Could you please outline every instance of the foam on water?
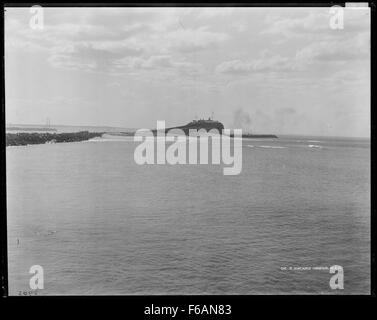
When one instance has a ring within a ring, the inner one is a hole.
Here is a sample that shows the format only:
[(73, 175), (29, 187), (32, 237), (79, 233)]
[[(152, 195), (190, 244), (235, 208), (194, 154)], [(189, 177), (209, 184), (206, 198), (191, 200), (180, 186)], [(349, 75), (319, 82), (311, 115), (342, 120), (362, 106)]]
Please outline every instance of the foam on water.
[(274, 146), (262, 145), (258, 147), (262, 148), (266, 148), (269, 149), (267, 148), (276, 149), (284, 149), (287, 147), (283, 146)]
[(313, 145), (311, 144), (307, 146), (310, 148), (320, 148), (321, 150), (322, 146), (317, 145)]

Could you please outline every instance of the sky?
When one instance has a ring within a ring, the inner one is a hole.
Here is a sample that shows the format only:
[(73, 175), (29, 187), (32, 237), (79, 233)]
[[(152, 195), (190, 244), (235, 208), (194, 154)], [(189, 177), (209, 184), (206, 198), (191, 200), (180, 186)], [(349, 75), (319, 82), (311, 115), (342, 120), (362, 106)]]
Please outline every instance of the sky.
[[(165, 120), (167, 126), (183, 125), (195, 118), (207, 118), (212, 115), (228, 128), (239, 128), (256, 133), (365, 137), (370, 137), (370, 8), (348, 8), (344, 9), (343, 28), (331, 28), (331, 20), (335, 13), (328, 8), (42, 8), (43, 19), (36, 20), (36, 13), (28, 8), (5, 8), (5, 74), (6, 122), (14, 124), (45, 124), (48, 117), (53, 125), (91, 125), (136, 128), (155, 128), (157, 120)], [(40, 28), (31, 27), (37, 21)]]

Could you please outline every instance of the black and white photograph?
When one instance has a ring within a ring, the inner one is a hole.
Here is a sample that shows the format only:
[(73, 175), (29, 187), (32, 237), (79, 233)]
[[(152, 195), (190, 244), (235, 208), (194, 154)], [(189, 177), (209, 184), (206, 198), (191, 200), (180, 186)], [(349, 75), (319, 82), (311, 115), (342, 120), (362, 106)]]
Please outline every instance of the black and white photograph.
[[(4, 91), (6, 183), (6, 220), (7, 296), (60, 296), (319, 295), (371, 295), (371, 9), (368, 3), (347, 3), (343, 6), (217, 6), (163, 5), (159, 6), (77, 5), (48, 6), (33, 4), (20, 6), (9, 4), (4, 7)], [(211, 306), (213, 314), (231, 313), (230, 306)], [(152, 307), (145, 314), (164, 313)]]

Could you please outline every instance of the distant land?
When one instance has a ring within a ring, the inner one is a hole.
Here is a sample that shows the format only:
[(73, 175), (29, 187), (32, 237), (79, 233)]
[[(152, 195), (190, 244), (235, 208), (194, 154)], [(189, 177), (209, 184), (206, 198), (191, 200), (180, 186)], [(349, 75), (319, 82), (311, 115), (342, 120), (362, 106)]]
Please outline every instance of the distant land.
[[(62, 132), (77, 132), (81, 131), (98, 132), (104, 132), (108, 134), (122, 136), (133, 136), (134, 134), (139, 128), (124, 127), (116, 126), (110, 126), (106, 125), (102, 126), (98, 125), (77, 125), (58, 124), (50, 126), (54, 129), (59, 133)], [(341, 139), (350, 139), (352, 140), (357, 139), (366, 140), (370, 141), (370, 136), (339, 136), (315, 134), (285, 133), (287, 134), (279, 134), (279, 137), (298, 137), (310, 139), (323, 138), (329, 138), (338, 140)], [(40, 131), (34, 128), (44, 128), (44, 124), (14, 124), (6, 123), (6, 132), (15, 131)], [(243, 134), (243, 138), (258, 138), (258, 136), (263, 134), (257, 133), (251, 133), (247, 132)], [(270, 135), (263, 135), (265, 139)], [(12, 129), (17, 127), (21, 130)], [(274, 139), (278, 136), (272, 135)], [(28, 127), (31, 130), (27, 130)]]
[[(63, 125), (59, 126), (46, 127), (35, 125), (14, 125), (12, 126), (8, 124), (7, 131), (49, 131), (68, 132), (69, 129), (74, 128), (80, 128), (80, 131), (90, 131), (97, 132), (98, 129), (105, 133), (113, 135), (126, 136), (133, 136), (137, 129), (123, 128), (117, 127), (83, 126), (67, 126)], [(220, 133), (224, 129), (224, 125), (220, 122), (210, 118), (206, 119), (193, 120), (185, 125), (165, 128), (165, 133), (171, 130), (178, 129), (182, 130), (188, 136), (190, 130), (202, 130), (209, 131), (216, 128)], [(275, 135), (271, 134), (259, 134), (245, 133), (241, 136), (244, 138), (279, 138)], [(157, 129), (151, 129), (152, 132), (155, 136), (157, 133)], [(229, 135), (233, 138), (233, 133)], [(76, 130), (73, 131), (77, 132)]]
[(6, 131), (57, 131), (57, 129), (49, 127), (18, 127), (14, 126), (16, 127), (6, 127)]
[[(224, 128), (224, 125), (220, 122), (210, 118), (206, 119), (194, 120), (185, 125), (167, 128), (165, 129), (165, 133), (166, 133), (171, 130), (178, 129), (182, 130), (185, 134), (185, 135), (189, 135), (190, 130), (196, 130), (198, 131), (203, 129), (208, 132), (209, 131), (213, 129), (214, 129), (221, 133)], [(246, 133), (241, 135), (244, 138), (279, 138), (275, 135), (271, 134), (256, 134)], [(153, 134), (156, 135), (158, 130), (154, 129), (153, 131), (152, 129)], [(235, 135), (231, 134), (229, 135), (232, 137)]]
[(133, 132), (137, 130), (136, 128), (117, 127), (107, 126), (82, 125), (51, 125), (47, 127), (42, 124), (6, 124), (6, 131), (42, 131), (40, 132), (49, 131), (53, 131), (46, 128), (50, 128), (54, 131), (61, 132), (77, 132), (81, 131), (98, 132), (118, 132), (120, 131)]

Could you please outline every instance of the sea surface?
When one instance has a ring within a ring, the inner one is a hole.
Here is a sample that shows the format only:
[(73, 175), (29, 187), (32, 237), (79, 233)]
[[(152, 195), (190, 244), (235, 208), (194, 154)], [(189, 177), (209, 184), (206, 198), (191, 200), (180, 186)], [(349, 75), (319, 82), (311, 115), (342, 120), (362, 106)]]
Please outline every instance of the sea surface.
[[(37, 265), (43, 266), (44, 288), (32, 293), (37, 295), (154, 294), (370, 294), (370, 140), (360, 139), (284, 136), (277, 140), (261, 139), (244, 139), (242, 145), (243, 166), (240, 175), (223, 176), (223, 165), (137, 165), (134, 160), (135, 143), (131, 137), (106, 136), (85, 142), (6, 147), (9, 293), (13, 296), (29, 292), (30, 266)], [(344, 273), (344, 290), (330, 289), (330, 266), (342, 266)]]

